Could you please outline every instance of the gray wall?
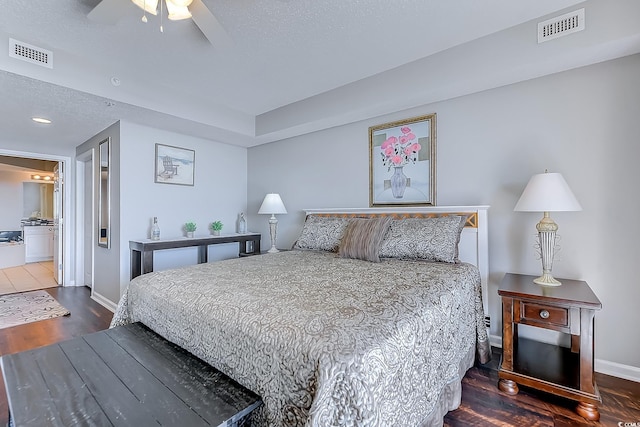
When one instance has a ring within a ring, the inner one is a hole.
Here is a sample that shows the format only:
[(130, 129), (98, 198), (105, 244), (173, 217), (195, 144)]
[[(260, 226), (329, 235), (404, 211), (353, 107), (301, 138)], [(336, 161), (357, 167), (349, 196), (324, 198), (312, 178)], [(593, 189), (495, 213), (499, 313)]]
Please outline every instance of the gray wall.
[(368, 206), (369, 166), (368, 126), (430, 113), (437, 113), (437, 205), (489, 204), (490, 270), (489, 303), (493, 334), (499, 335), (501, 330), (497, 287), (505, 272), (538, 273), (542, 269), (535, 255), (535, 225), (542, 214), (513, 212), (513, 208), (530, 177), (545, 170), (562, 173), (582, 205), (584, 211), (557, 213), (553, 215), (560, 228), (561, 242), (554, 266), (554, 276), (586, 279), (604, 306), (596, 317), (596, 367), (616, 363), (640, 368), (640, 340), (635, 333), (625, 338), (619, 332), (622, 324), (631, 327), (640, 323), (640, 312), (636, 309), (640, 296), (634, 266), (639, 258), (640, 224), (635, 220), (640, 204), (635, 186), (640, 180), (640, 169), (635, 165), (639, 157), (640, 111), (640, 54), (627, 57), (362, 121), (252, 148), (248, 151), (248, 207), (250, 229), (264, 233), (263, 245), (269, 244), (267, 217), (255, 214), (266, 192), (279, 192), (290, 214), (279, 216), (279, 247), (290, 247), (301, 230), (304, 208)]
[[(149, 238), (151, 221), (154, 216), (158, 216), (163, 239), (184, 236), (182, 229), (185, 222), (194, 221), (199, 225), (195, 236), (205, 236), (210, 234), (208, 226), (213, 220), (220, 220), (224, 223), (223, 234), (235, 232), (237, 214), (246, 210), (247, 188), (247, 149), (148, 127), (124, 121), (120, 121), (92, 138), (77, 148), (78, 155), (96, 147), (94, 162), (97, 171), (97, 145), (109, 135), (111, 139), (111, 247), (107, 249), (94, 245), (94, 283), (93, 292), (115, 305), (129, 282), (130, 274), (130, 259), (129, 240)], [(193, 186), (159, 184), (154, 182), (155, 147), (157, 143), (195, 150), (195, 182)], [(195, 264), (197, 259), (197, 248), (187, 248), (178, 250), (160, 251), (154, 255), (154, 271)], [(209, 257), (211, 261), (238, 256), (238, 244), (211, 245)]]
[[(119, 196), (121, 205), (120, 250), (120, 277), (115, 283), (120, 283), (122, 291), (128, 283), (130, 275), (130, 263), (129, 240), (149, 238), (152, 218), (157, 215), (161, 231), (161, 238), (172, 238), (184, 236), (183, 227), (185, 222), (193, 221), (197, 224), (196, 237), (210, 235), (209, 224), (217, 219), (224, 223), (222, 234), (235, 232), (237, 216), (246, 209), (247, 189), (247, 149), (121, 121), (121, 155), (120, 172), (121, 186)], [(195, 150), (194, 186), (189, 186), (154, 183), (155, 151), (156, 143)], [(194, 264), (198, 258), (196, 247), (176, 250), (160, 251), (154, 254), (154, 271)], [(238, 243), (210, 246), (209, 261), (238, 256)]]
[[(111, 181), (110, 226), (110, 248), (98, 246), (97, 241), (93, 241), (94, 261), (94, 272), (92, 293), (112, 302), (117, 303), (120, 295), (119, 286), (120, 256), (119, 257), (120, 237), (118, 232), (121, 223), (120, 212), (120, 129), (120, 122), (117, 122), (76, 148), (76, 155), (80, 155), (90, 150), (95, 149), (93, 157), (94, 170), (96, 175), (94, 179), (94, 205), (95, 219), (94, 230), (98, 229), (97, 221), (99, 185), (99, 152), (98, 145), (107, 138), (111, 137), (111, 153), (110, 176)], [(76, 279), (80, 281), (81, 277)]]

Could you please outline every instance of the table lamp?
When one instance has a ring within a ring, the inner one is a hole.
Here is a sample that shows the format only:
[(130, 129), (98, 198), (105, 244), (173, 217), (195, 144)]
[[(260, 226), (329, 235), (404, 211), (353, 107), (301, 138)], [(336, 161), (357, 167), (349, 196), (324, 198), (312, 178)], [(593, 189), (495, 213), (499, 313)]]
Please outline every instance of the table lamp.
[(556, 233), (558, 226), (550, 217), (549, 212), (568, 211), (582, 211), (581, 207), (565, 180), (560, 173), (546, 173), (534, 175), (529, 181), (515, 207), (513, 211), (534, 212), (543, 212), (543, 217), (537, 225), (543, 274), (533, 282), (545, 286), (558, 286), (562, 283), (555, 279), (551, 274), (554, 255)]
[(271, 247), (268, 251), (268, 253), (280, 252), (276, 247), (277, 220), (274, 214), (286, 214), (287, 212), (279, 194), (275, 193), (268, 193), (265, 197), (257, 214), (271, 214), (271, 218), (269, 220), (270, 229)]

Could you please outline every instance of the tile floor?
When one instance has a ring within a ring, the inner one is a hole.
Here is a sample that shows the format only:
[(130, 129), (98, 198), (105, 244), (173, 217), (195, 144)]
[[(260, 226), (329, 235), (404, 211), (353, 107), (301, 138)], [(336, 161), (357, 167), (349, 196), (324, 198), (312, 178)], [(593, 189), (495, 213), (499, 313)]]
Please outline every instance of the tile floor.
[(47, 288), (58, 286), (53, 275), (53, 261), (40, 262), (30, 263), (20, 266), (2, 269), (0, 269), (0, 295)]

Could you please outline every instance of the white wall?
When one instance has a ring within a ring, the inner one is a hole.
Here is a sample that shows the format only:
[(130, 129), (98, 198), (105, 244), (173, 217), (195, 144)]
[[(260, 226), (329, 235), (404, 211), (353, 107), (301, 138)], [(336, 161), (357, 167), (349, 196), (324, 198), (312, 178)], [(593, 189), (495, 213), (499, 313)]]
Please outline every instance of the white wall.
[[(185, 222), (194, 221), (197, 225), (196, 236), (210, 235), (209, 224), (217, 219), (224, 223), (223, 233), (235, 233), (237, 216), (246, 210), (247, 190), (247, 149), (160, 130), (122, 121), (121, 125), (120, 182), (120, 272), (119, 283), (123, 289), (129, 283), (130, 269), (129, 240), (149, 238), (152, 218), (157, 215), (163, 238), (184, 236), (182, 228)], [(155, 147), (156, 143), (195, 150), (195, 182), (193, 186), (154, 183)], [(154, 271), (196, 263), (197, 248), (187, 248), (178, 250), (157, 251), (154, 255)], [(238, 256), (238, 244), (210, 246), (210, 260), (234, 257)]]
[(554, 213), (562, 240), (553, 271), (555, 276), (586, 279), (604, 306), (596, 317), (596, 359), (640, 368), (640, 339), (637, 334), (619, 334), (621, 326), (631, 327), (640, 323), (640, 312), (637, 308), (640, 292), (634, 267), (640, 257), (638, 246), (640, 224), (635, 218), (640, 209), (636, 186), (640, 179), (638, 136), (640, 132), (640, 86), (637, 79), (640, 74), (640, 55), (627, 57), (408, 110), (248, 149), (248, 207), (250, 229), (264, 233), (263, 245), (268, 245), (267, 218), (256, 214), (265, 192), (279, 192), (290, 214), (279, 216), (279, 247), (291, 246), (300, 231), (306, 207), (368, 207), (369, 165), (368, 126), (430, 113), (437, 113), (437, 205), (489, 204), (490, 266), (489, 303), (493, 334), (500, 334), (501, 326), (497, 287), (505, 272), (537, 273), (542, 269), (534, 251), (535, 225), (541, 214), (513, 212), (513, 207), (530, 177), (545, 170), (562, 173), (583, 207), (583, 212)]

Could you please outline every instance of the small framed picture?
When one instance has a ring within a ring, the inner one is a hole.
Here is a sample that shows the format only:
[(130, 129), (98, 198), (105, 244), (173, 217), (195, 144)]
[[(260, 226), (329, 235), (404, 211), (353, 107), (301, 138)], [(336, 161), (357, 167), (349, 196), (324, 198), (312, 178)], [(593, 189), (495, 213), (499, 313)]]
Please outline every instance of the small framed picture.
[(374, 126), (369, 128), (370, 159), (370, 206), (425, 205), (436, 205), (436, 114), (422, 116)]
[(195, 151), (193, 150), (166, 145), (155, 144), (155, 156), (156, 160), (155, 167), (155, 182), (158, 183), (194, 186)]

